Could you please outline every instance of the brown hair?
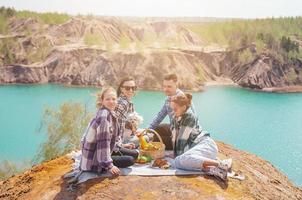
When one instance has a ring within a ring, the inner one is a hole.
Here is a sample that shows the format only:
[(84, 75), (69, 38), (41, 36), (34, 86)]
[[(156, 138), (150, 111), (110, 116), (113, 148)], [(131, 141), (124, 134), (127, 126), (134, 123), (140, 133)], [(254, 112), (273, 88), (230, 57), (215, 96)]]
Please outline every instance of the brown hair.
[(180, 106), (186, 106), (187, 110), (191, 105), (192, 101), (192, 94), (188, 93), (184, 93), (186, 94), (177, 95), (171, 98), (173, 99), (171, 101), (175, 103)]
[(118, 87), (117, 92), (117, 93), (118, 98), (121, 94), (121, 88), (122, 88), (124, 83), (128, 81), (135, 81), (133, 77), (129, 76), (130, 77), (126, 77), (122, 79)]
[(174, 73), (170, 73), (172, 74), (167, 74), (164, 76), (164, 80), (173, 80), (171, 81), (177, 82), (178, 80), (178, 78), (176, 74)]
[(116, 90), (112, 87), (105, 87), (107, 88), (103, 88), (100, 93), (97, 93), (97, 100), (96, 104), (97, 108), (101, 108), (102, 106), (102, 101), (104, 98), (105, 94), (109, 92), (113, 92), (116, 93)]

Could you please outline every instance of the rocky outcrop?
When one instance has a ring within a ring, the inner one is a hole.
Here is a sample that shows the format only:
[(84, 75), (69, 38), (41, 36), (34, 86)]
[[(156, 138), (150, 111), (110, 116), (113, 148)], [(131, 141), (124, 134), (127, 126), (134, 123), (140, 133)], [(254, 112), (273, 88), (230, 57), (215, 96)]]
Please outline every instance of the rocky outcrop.
[(179, 73), (181, 87), (199, 91), (204, 81), (216, 79), (209, 68), (201, 68), (202, 59), (181, 51), (170, 50), (158, 52), (157, 50), (143, 53), (135, 52), (130, 53), (120, 52), (115, 52), (109, 53), (101, 49), (84, 47), (78, 48), (64, 48), (53, 50), (45, 62), (26, 66), (6, 66), (0, 67), (1, 72), (0, 77), (0, 82), (5, 83), (40, 83), (44, 82), (70, 84), (75, 85), (93, 85), (97, 86), (110, 85), (117, 85), (121, 78), (127, 75), (133, 76), (137, 81), (139, 86), (143, 88), (152, 90), (161, 88), (161, 84), (164, 74), (171, 72)]
[(21, 65), (11, 65), (4, 67), (0, 67), (0, 82), (8, 84), (9, 83), (22, 83), (26, 84), (41, 83), (47, 83), (48, 81), (48, 75), (47, 68), (43, 67), (29, 67)]
[[(190, 51), (186, 50), (185, 52), (192, 54), (200, 59), (205, 65), (203, 68), (213, 75), (211, 79), (227, 78), (231, 80), (235, 83), (245, 88), (274, 92), (276, 91), (281, 92), (301, 92), (302, 80), (302, 62), (298, 59), (293, 59), (286, 62), (282, 62), (273, 55), (267, 53), (257, 54), (252, 45), (237, 50), (221, 52), (214, 52), (208, 53), (197, 51)], [(244, 60), (243, 62), (238, 60), (242, 51), (246, 51), (252, 55), (251, 60)]]
[(240, 171), (247, 177), (244, 181), (230, 179), (226, 184), (210, 176), (183, 176), (179, 177), (175, 176), (155, 177), (123, 176), (115, 178), (101, 178), (82, 183), (75, 188), (68, 185), (67, 181), (61, 177), (71, 169), (72, 161), (66, 157), (61, 157), (34, 167), (23, 173), (10, 178), (7, 180), (0, 182), (0, 199), (10, 200), (15, 199), (45, 199), (67, 200), (72, 199), (232, 199), (246, 199), (273, 200), (278, 199), (282, 200), (287, 199), (294, 200), (298, 200), (302, 199), (302, 190), (296, 187), (282, 174), (268, 162), (252, 154), (238, 150), (226, 144), (218, 142), (221, 158), (229, 157), (233, 158), (233, 170)]
[[(218, 50), (205, 51), (203, 40), (181, 23), (160, 21), (139, 21), (135, 22), (113, 17), (73, 17), (68, 22), (58, 25), (47, 25), (33, 19), (11, 19), (9, 25), (11, 35), (0, 36), (0, 40), (11, 44), (4, 55), (0, 55), (0, 84), (15, 83), (60, 83), (64, 84), (101, 86), (106, 85), (116, 85), (123, 76), (130, 75), (134, 76), (142, 89), (160, 89), (163, 75), (169, 72), (177, 73), (180, 77), (181, 87), (192, 90), (200, 90), (203, 84), (210, 82), (238, 84), (243, 87), (265, 91), (275, 91), (275, 87), (279, 91), (301, 91), (302, 81), (302, 61), (295, 59), (285, 62), (268, 53), (257, 54), (257, 50), (254, 44), (232, 51)], [(87, 39), (97, 44), (88, 46), (84, 43)], [(8, 55), (11, 59), (5, 59)], [(250, 55), (249, 59), (244, 57)]]
[(261, 55), (254, 60), (254, 61), (242, 67), (246, 69), (244, 75), (240, 76), (234, 77), (234, 81), (236, 81), (241, 86), (250, 88), (255, 89), (260, 89), (276, 87), (282, 87), (297, 86), (302, 85), (302, 62), (298, 60), (295, 61), (295, 63), (285, 64), (280, 63), (278, 60), (271, 56)]

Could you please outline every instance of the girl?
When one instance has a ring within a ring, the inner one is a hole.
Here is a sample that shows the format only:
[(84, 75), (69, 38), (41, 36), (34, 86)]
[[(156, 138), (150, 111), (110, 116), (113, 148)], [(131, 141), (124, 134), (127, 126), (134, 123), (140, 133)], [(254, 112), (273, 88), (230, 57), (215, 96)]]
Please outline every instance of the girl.
[(171, 103), (171, 107), (174, 113), (174, 115), (171, 126), (172, 136), (172, 141), (175, 158), (175, 164), (177, 168), (188, 170), (201, 170), (206, 172), (211, 175), (217, 176), (223, 180), (227, 180), (227, 172), (231, 167), (231, 159), (226, 160), (222, 161), (217, 160), (218, 149), (216, 144), (212, 138), (210, 138), (209, 134), (201, 130), (196, 115), (189, 109), (187, 109), (191, 106), (192, 96), (191, 94), (183, 94), (172, 97)]
[(111, 156), (113, 149), (116, 144), (116, 141), (120, 134), (120, 132), (116, 117), (114, 116), (113, 112), (117, 105), (117, 95), (115, 90), (111, 87), (103, 90), (100, 95), (98, 95), (97, 105), (99, 109), (94, 119), (92, 119), (84, 136), (82, 144), (82, 155), (80, 165), (80, 171), (90, 171), (102, 173), (108, 171), (113, 175), (117, 175), (121, 172), (117, 167), (127, 167), (133, 165), (134, 161), (133, 157), (129, 156)]

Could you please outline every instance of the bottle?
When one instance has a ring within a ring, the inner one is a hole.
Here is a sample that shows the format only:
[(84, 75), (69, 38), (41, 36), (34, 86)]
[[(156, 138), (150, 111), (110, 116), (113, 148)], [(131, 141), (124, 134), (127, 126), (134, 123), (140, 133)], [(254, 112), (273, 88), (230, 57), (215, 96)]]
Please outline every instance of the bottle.
[(143, 150), (147, 149), (148, 145), (147, 141), (146, 141), (144, 136), (145, 135), (141, 134), (137, 137), (139, 138), (140, 148)]

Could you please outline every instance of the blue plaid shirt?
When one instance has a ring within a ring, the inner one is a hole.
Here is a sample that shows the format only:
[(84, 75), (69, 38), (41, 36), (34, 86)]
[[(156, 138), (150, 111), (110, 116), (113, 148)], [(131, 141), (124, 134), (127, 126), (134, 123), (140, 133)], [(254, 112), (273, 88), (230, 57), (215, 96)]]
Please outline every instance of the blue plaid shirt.
[[(170, 122), (170, 125), (173, 119), (173, 112), (171, 107), (170, 106), (171, 98), (174, 96), (168, 96), (165, 100), (164, 104), (162, 108), (158, 113), (149, 126), (149, 129), (155, 129), (164, 119), (168, 114)], [(180, 95), (185, 93), (179, 89), (176, 90), (176, 95)], [(194, 113), (195, 113), (195, 111), (193, 103), (191, 104), (190, 110)]]

